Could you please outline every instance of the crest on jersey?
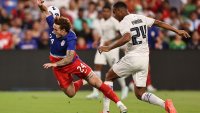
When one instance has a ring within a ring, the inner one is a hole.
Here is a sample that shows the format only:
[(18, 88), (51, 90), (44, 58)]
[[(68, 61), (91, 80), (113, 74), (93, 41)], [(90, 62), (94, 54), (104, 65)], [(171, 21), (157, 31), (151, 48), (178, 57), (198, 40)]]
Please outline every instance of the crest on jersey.
[(64, 40), (61, 42), (61, 46), (64, 46), (65, 44), (65, 40)]

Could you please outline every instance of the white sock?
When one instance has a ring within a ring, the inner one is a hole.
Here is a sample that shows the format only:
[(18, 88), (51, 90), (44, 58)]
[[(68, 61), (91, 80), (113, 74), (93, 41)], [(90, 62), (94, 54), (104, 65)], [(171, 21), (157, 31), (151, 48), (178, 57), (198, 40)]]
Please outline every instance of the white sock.
[(118, 101), (117, 104), (118, 108), (121, 104), (122, 105), (124, 104), (120, 101)]
[(164, 101), (155, 95), (151, 93), (147, 92), (145, 92), (142, 96), (142, 101), (149, 102), (151, 104), (158, 105), (164, 108), (165, 108), (165, 101)]
[[(108, 110), (109, 112), (110, 103), (110, 99), (104, 96), (103, 101), (103, 113), (107, 113)], [(105, 81), (104, 83), (113, 89), (113, 82), (109, 81)]]
[[(101, 80), (101, 71), (94, 71), (94, 72)], [(93, 87), (93, 93), (98, 94), (99, 94), (99, 90)]]
[(121, 77), (123, 78), (119, 78), (117, 79), (121, 87), (121, 89), (125, 88), (126, 86), (125, 77)]

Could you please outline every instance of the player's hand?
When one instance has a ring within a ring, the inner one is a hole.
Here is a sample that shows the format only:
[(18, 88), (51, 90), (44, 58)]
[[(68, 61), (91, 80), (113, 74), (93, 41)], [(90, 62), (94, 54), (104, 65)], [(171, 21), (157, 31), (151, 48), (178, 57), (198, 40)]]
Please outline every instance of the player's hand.
[(98, 50), (101, 55), (102, 52), (106, 52), (110, 51), (110, 50), (109, 46), (101, 46), (97, 48), (99, 49)]
[(42, 5), (44, 2), (44, 0), (37, 0), (37, 4), (40, 5)]
[(178, 30), (177, 34), (183, 37), (188, 38), (191, 36), (184, 30)]
[(42, 66), (46, 69), (47, 69), (51, 67), (56, 67), (58, 66), (54, 63), (46, 63)]

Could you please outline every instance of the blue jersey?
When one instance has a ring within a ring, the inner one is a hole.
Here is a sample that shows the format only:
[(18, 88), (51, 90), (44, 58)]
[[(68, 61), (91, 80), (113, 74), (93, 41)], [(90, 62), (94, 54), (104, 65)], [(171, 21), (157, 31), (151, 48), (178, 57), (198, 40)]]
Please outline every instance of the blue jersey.
[(50, 45), (50, 54), (53, 56), (61, 57), (62, 58), (66, 57), (66, 51), (69, 50), (75, 50), (76, 48), (76, 43), (77, 39), (76, 34), (72, 31), (70, 30), (67, 34), (66, 36), (58, 38), (56, 36), (53, 32), (53, 29), (54, 19), (52, 15), (50, 17), (49, 15), (46, 19), (49, 26), (50, 42), (51, 40)]

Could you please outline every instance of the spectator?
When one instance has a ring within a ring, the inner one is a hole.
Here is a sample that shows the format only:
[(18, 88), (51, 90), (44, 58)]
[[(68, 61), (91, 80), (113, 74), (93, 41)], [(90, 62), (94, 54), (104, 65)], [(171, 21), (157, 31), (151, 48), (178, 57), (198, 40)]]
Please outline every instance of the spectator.
[(13, 9), (11, 13), (12, 13), (13, 18), (19, 17), (19, 19), (20, 17), (23, 21), (25, 17), (25, 13), (24, 10), (25, 12), (24, 8), (24, 4), (21, 0), (21, 2), (18, 2), (16, 9)]
[(32, 16), (34, 21), (37, 20), (41, 19), (40, 18), (40, 10), (39, 10), (37, 5), (34, 0), (32, 1), (28, 1), (29, 5), (28, 3), (29, 7), (27, 10), (27, 12), (29, 12)]
[(10, 14), (11, 11), (16, 8), (18, 0), (1, 0), (2, 3), (1, 2), (0, 4), (2, 4), (2, 7), (5, 9), (8, 14)]
[(84, 50), (88, 49), (87, 46), (85, 39), (82, 37), (78, 37), (77, 42), (77, 44), (76, 49), (79, 50)]
[(49, 39), (49, 35), (47, 31), (42, 31), (38, 42), (38, 48), (41, 49), (49, 49), (50, 44)]
[(169, 48), (173, 50), (184, 50), (186, 47), (186, 43), (183, 41), (181, 36), (177, 35), (176, 35), (174, 40), (171, 41), (169, 45)]
[(73, 20), (72, 15), (71, 17), (68, 13), (67, 15), (67, 10), (64, 6), (60, 8), (60, 12), (61, 16), (68, 18), (73, 25)]
[(36, 40), (33, 39), (31, 30), (26, 30), (25, 32), (25, 36), (24, 37), (21, 41), (17, 46), (18, 49), (25, 50), (29, 50), (38, 49), (38, 45), (36, 41)]
[(199, 25), (200, 25), (200, 19), (199, 21), (198, 16), (196, 12), (197, 11), (193, 11), (193, 13), (192, 11), (188, 20), (189, 25), (189, 29), (192, 33), (194, 30), (197, 30)]
[(192, 36), (187, 46), (189, 50), (190, 49), (192, 49), (195, 50), (193, 49), (200, 50), (200, 36), (198, 32), (196, 31), (195, 30), (192, 34)]
[(94, 40), (92, 46), (92, 48), (97, 48), (100, 41), (101, 35), (100, 37), (101, 33), (101, 26), (100, 28), (101, 24), (100, 26), (100, 21), (102, 18), (102, 11), (98, 11), (98, 13), (97, 17), (93, 22), (93, 34), (92, 32)]
[[(165, 22), (171, 25), (177, 29), (179, 28), (180, 24), (179, 14), (177, 9), (175, 8), (171, 8), (170, 11), (170, 16), (164, 20)], [(175, 33), (171, 31), (167, 31), (167, 37), (168, 35), (171, 39), (175, 37), (176, 34)]]
[(23, 28), (24, 30), (29, 29), (33, 28), (32, 27), (33, 22), (33, 18), (31, 14), (30, 13), (26, 13), (25, 16), (25, 18), (23, 20)]
[(96, 6), (95, 2), (91, 1), (90, 3), (89, 1), (88, 10), (86, 12), (86, 17), (90, 19), (92, 21), (97, 18), (97, 15)]
[(41, 30), (42, 26), (41, 28), (39, 21), (34, 21), (32, 27), (31, 31), (32, 29), (32, 34), (33, 40), (34, 38), (37, 42), (39, 39), (41, 34), (42, 28)]
[[(183, 8), (182, 12), (185, 17), (189, 17), (190, 13), (191, 13), (197, 9), (195, 8), (197, 8), (195, 4), (196, 0), (187, 0), (187, 2)], [(197, 1), (198, 1), (199, 0), (197, 0)]]
[(167, 37), (164, 37), (163, 32), (159, 32), (159, 35), (156, 39), (155, 45), (155, 49), (160, 50), (168, 49), (169, 47), (168, 43), (163, 39)]
[(83, 19), (82, 24), (83, 29), (81, 31), (77, 32), (77, 36), (83, 37), (86, 41), (87, 44), (89, 48), (92, 48), (93, 38), (93, 33), (92, 35), (93, 31), (88, 25), (86, 20), (84, 20)]
[(10, 50), (14, 48), (14, 44), (13, 37), (11, 33), (11, 32), (8, 31), (9, 27), (10, 26), (6, 23), (3, 23), (0, 30), (0, 50)]
[(75, 0), (71, 0), (69, 3), (69, 9), (67, 10), (67, 14), (69, 14), (73, 19), (73, 21), (77, 19), (78, 18), (77, 14), (78, 16), (78, 12), (77, 8), (78, 10)]
[(22, 28), (21, 30), (22, 24), (22, 20), (20, 18), (16, 18), (12, 20), (11, 23), (11, 27), (9, 28), (9, 32), (11, 32), (13, 36), (14, 39), (13, 40), (15, 44), (13, 45), (17, 45), (20, 41), (22, 39), (23, 33)]
[(10, 21), (10, 17), (6, 11), (7, 10), (5, 10), (2, 8), (0, 8), (0, 24), (5, 23), (9, 23)]
[(84, 17), (84, 9), (82, 8), (80, 8), (78, 12), (78, 17), (74, 22), (74, 27), (75, 31), (79, 32), (79, 31), (83, 30), (82, 22), (85, 20), (86, 22), (87, 20), (88, 25), (91, 26), (91, 24), (92, 24), (90, 19)]

